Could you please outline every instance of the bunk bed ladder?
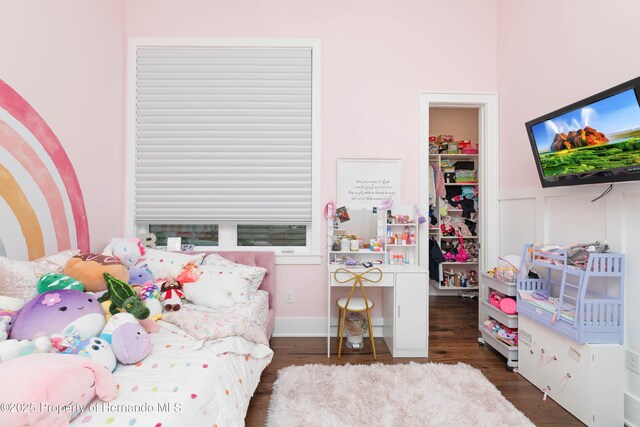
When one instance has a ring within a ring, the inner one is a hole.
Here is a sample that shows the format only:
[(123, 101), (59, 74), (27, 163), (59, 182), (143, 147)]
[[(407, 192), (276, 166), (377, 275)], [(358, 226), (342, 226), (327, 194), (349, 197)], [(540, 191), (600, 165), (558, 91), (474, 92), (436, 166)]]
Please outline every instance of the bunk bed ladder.
[(573, 306), (574, 315), (573, 320), (573, 326), (577, 325), (581, 316), (578, 312), (578, 308), (583, 297), (582, 293), (580, 291), (585, 280), (585, 275), (582, 270), (576, 269), (564, 268), (562, 271), (561, 285), (560, 289), (558, 307), (556, 314), (557, 318), (562, 314), (565, 307), (570, 305)]

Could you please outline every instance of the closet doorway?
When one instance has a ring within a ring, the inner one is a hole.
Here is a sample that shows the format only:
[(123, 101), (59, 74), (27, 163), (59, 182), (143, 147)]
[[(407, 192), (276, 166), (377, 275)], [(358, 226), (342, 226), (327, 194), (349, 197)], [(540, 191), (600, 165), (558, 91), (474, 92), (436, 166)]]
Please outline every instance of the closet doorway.
[[(472, 218), (465, 219), (466, 225), (472, 225), (469, 219), (475, 220), (473, 236), (463, 241), (464, 246), (477, 242), (477, 255), (462, 263), (457, 259), (450, 259), (446, 265), (440, 265), (436, 280), (429, 280), (429, 295), (459, 296), (468, 287), (469, 271), (473, 270), (478, 276), (481, 271), (485, 271), (496, 262), (498, 254), (499, 231), (498, 180), (498, 100), (496, 94), (434, 93), (422, 92), (420, 96), (420, 109), (419, 113), (420, 129), (419, 151), (420, 171), (420, 211), (426, 216), (434, 200), (429, 198), (429, 189), (434, 181), (433, 173), (430, 164), (447, 167), (447, 192), (449, 197), (465, 188), (465, 198), (473, 198), (472, 191), (478, 195)], [(442, 231), (441, 226), (446, 216), (446, 222), (459, 220), (464, 207), (464, 217), (469, 217), (469, 205), (452, 207), (446, 196), (437, 200), (434, 207), (439, 210), (435, 215), (437, 230), (427, 226), (430, 221), (420, 230), (420, 265), (429, 269), (430, 252), (429, 247), (430, 237), (435, 237), (439, 245), (460, 246), (458, 232)], [(468, 149), (464, 154), (462, 148), (467, 146), (467, 141), (471, 141), (471, 146), (477, 146), (477, 154)], [(453, 144), (446, 146), (450, 138), (443, 136), (453, 134)], [(443, 135), (437, 142), (430, 141), (430, 137)], [(457, 147), (459, 141), (464, 141), (461, 147)], [(448, 207), (452, 211), (446, 211), (441, 207)], [(462, 279), (464, 287), (459, 286)], [(445, 270), (447, 278), (445, 283)]]

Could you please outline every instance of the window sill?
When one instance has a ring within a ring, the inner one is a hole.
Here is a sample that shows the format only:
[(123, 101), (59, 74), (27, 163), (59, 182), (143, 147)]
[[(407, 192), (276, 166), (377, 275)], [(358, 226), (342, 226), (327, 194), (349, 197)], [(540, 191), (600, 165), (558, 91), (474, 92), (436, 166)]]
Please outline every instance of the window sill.
[(318, 265), (322, 264), (322, 254), (318, 253), (310, 253), (302, 254), (286, 253), (276, 252), (275, 263), (277, 265)]

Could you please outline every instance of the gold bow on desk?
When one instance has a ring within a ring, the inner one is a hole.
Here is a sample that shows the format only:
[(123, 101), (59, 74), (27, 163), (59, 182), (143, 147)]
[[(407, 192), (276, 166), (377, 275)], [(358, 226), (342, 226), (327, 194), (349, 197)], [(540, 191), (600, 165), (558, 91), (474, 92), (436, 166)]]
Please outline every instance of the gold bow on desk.
[[(339, 306), (342, 312), (338, 319), (339, 342), (338, 357), (340, 359), (346, 315), (350, 301), (357, 286), (359, 286), (364, 300), (365, 309), (367, 316), (367, 320), (369, 331), (369, 339), (372, 347), (374, 359), (375, 361), (377, 359), (371, 323), (369, 302), (364, 288), (363, 281), (371, 283), (377, 283), (381, 281), (382, 277), (382, 271), (378, 268), (372, 268), (360, 273), (357, 273), (344, 268), (338, 268), (334, 273), (334, 278), (335, 282), (342, 284), (353, 281), (353, 285), (345, 303), (344, 310)], [(339, 272), (347, 273), (352, 276), (347, 279), (341, 281), (338, 277)], [(377, 278), (371, 278), (366, 276), (371, 274), (377, 274)]]

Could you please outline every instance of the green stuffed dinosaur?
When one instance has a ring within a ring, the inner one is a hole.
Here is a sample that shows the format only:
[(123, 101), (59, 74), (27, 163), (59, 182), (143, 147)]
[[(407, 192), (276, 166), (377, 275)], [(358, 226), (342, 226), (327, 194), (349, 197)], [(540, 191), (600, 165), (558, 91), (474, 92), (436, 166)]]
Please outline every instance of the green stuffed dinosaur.
[(125, 311), (131, 314), (136, 318), (140, 320), (148, 317), (150, 312), (144, 303), (130, 285), (116, 278), (105, 272), (104, 276), (108, 290), (97, 300), (101, 303), (110, 299), (111, 303), (109, 307), (109, 312), (114, 315), (122, 311)]

